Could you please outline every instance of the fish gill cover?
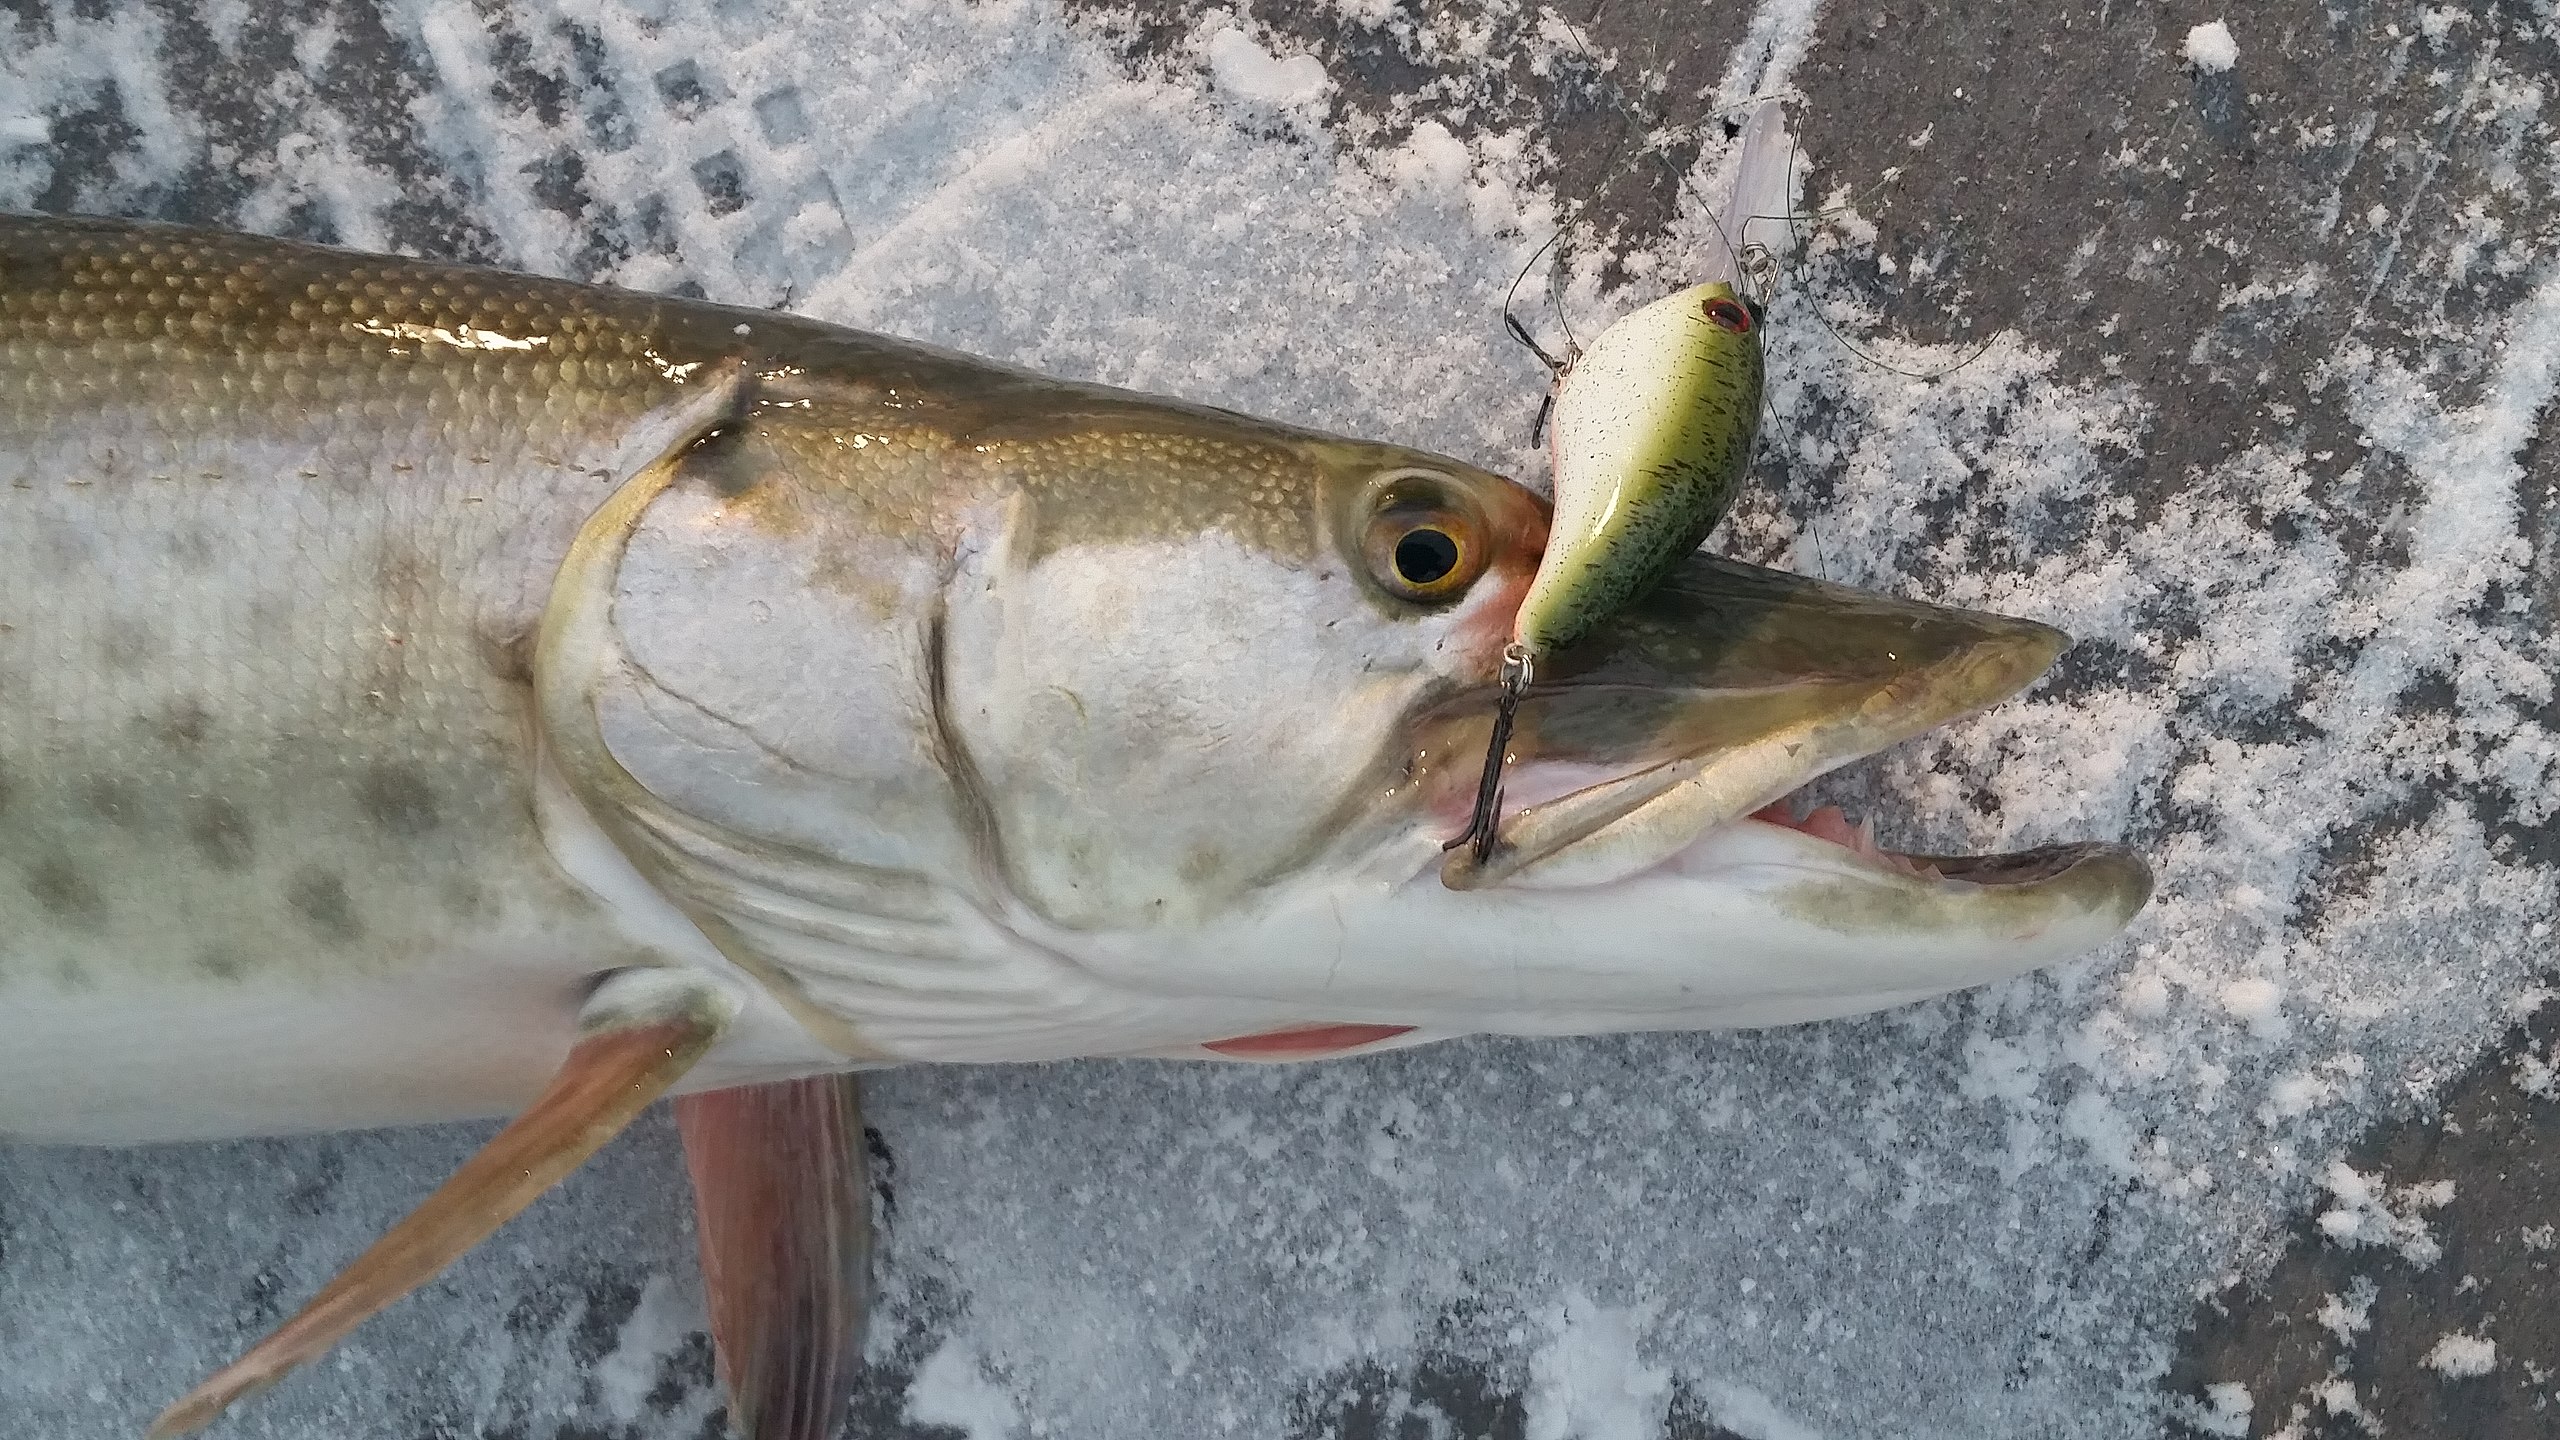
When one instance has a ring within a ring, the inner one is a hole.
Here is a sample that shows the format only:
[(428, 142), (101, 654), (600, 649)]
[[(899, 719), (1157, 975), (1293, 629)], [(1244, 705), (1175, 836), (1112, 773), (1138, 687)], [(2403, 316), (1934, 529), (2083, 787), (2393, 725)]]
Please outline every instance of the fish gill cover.
[[(890, 1212), (882, 1310), (856, 1434), (882, 1435), (2094, 1436), (2231, 1433), (2379, 1403), (2353, 1386), (2265, 1396), (2215, 1373), (2164, 1381), (2198, 1301), (2269, 1268), (2297, 1230), (2349, 1269), (2330, 1329), (2356, 1336), (2380, 1279), (2444, 1263), (2430, 1227), (2461, 1181), (2347, 1163), (2372, 1125), (2423, 1107), (2542, 999), (2554, 957), (2558, 448), (2544, 440), (2560, 351), (2560, 171), (2546, 110), (2559, 16), (2544, 6), (2233, 9), (2217, 68), (2156, 5), (1922, 23), (1848, 0), (1599, 18), (1497, 4), (1455, 15), (1366, 0), (1307, 7), (596, 2), (89, 5), (37, 0), (0, 14), (0, 204), (197, 220), (795, 309), (1048, 369), (1423, 444), (1525, 475), (1540, 368), (1498, 325), (1509, 279), (1569, 213), (1607, 219), (1568, 249), (1564, 311), (1588, 330), (1696, 266), (1727, 147), (1652, 120), (1800, 86), (1809, 250), (1770, 314), (1770, 404), (1757, 489), (1715, 544), (1823, 577), (2048, 620), (2082, 642), (2038, 691), (1829, 784), (1904, 849), (1976, 850), (2121, 835), (2154, 859), (2159, 898), (2121, 943), (2054, 972), (1867, 1019), (1764, 1033), (1453, 1045), (1307, 1069), (1122, 1064), (894, 1073), (869, 1086)], [(60, 1440), (128, 1435), (171, 1389), (274, 1320), (479, 1141), (464, 1128), (131, 1152), (9, 1151), (0, 1165), (0, 1415)], [(717, 1408), (671, 1127), (654, 1123), (320, 1366), (231, 1423), (242, 1435), (334, 1435), (358, 1419), (414, 1434), (700, 1436)], [(2429, 1361), (2443, 1384), (2546, 1385), (2507, 1343), (2448, 1324)], [(1649, 128), (1667, 160), (1621, 163)]]

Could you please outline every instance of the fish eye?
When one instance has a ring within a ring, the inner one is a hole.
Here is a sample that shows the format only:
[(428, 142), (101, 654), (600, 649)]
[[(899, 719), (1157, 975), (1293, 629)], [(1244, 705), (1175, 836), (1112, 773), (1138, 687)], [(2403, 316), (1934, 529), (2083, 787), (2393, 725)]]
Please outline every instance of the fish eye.
[(1461, 554), (1458, 542), (1444, 531), (1426, 525), (1407, 532), (1396, 544), (1393, 559), (1398, 577), (1410, 585), (1427, 586), (1439, 581), (1458, 568)]
[(1457, 599), (1482, 574), (1490, 560), (1483, 522), (1458, 494), (1421, 476), (1406, 476), (1380, 494), (1367, 522), (1363, 543), (1366, 566), (1375, 584), (1398, 598), (1430, 605)]
[(1753, 316), (1743, 305), (1730, 298), (1720, 296), (1707, 299), (1703, 307), (1705, 317), (1720, 329), (1736, 335), (1748, 334), (1753, 326)]

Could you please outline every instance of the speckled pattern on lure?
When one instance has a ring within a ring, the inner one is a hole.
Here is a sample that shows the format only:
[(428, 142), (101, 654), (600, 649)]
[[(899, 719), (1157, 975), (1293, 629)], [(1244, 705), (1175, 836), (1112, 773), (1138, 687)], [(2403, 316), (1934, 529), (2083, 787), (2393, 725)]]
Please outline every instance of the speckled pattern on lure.
[(1661, 580), (1701, 543), (1730, 506), (1747, 472), (1759, 426), (1764, 376), (1758, 312), (1721, 280), (1673, 292), (1614, 322), (1558, 376), (1549, 426), (1555, 508), (1548, 548), (1515, 621), (1515, 638), (1538, 657), (1572, 644)]
[(2149, 892), (2142, 862), (2104, 844), (1911, 864), (1753, 815), (1815, 775), (2013, 694), (2052, 661), (2062, 637), (2031, 622), (1899, 601), (1698, 556), (1586, 638), (1519, 709), (1520, 789), (1498, 865), (1451, 879), (1436, 842), (1466, 809), (1510, 625), (1547, 533), (1536, 496), (1457, 461), (1027, 372), (785, 316), (163, 226), (0, 216), (0, 1136), (80, 1143), (201, 1138), (515, 1113), (493, 1141), (274, 1334), (168, 1411), (155, 1433), (181, 1434), (306, 1360), (480, 1239), (664, 1093), (679, 1099), (721, 1371), (749, 1440), (814, 1440), (840, 1423), (865, 1289), (860, 1125), (847, 1072), (876, 1064), (1122, 1055), (1291, 1060), (1450, 1037), (1781, 1023), (1864, 1010), (2012, 975), (2113, 935)]

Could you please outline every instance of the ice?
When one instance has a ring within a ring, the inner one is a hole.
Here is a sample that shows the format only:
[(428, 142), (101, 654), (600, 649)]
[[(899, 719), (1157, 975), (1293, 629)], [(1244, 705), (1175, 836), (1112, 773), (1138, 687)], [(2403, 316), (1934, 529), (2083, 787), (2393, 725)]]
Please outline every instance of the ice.
[(2215, 74), (2230, 71), (2237, 62), (2238, 49), (2227, 23), (2220, 19), (2195, 25), (2187, 32), (2181, 47), (2181, 55), (2201, 72)]
[[(2496, 129), (2464, 200), (2426, 195), (2469, 246), (2426, 281), (2493, 280), (2496, 303), (2422, 335), (2369, 326), (2325, 361), (2349, 433), (2267, 437), (2136, 495), (2139, 475), (2217, 359), (2109, 379), (2066, 364), (2057, 336), (2001, 331), (1960, 347), (1897, 340), (1861, 275), (1900, 270), (1854, 210), (1822, 225), (1772, 310), (1768, 463), (1719, 546), (1830, 578), (2047, 619), (2082, 641), (2052, 683), (1837, 783), (1897, 849), (1991, 849), (2096, 835), (2136, 842), (2159, 868), (2159, 898), (2123, 943), (2045, 975), (1884, 1016), (1782, 1032), (1451, 1046), (1298, 1070), (1119, 1064), (895, 1073), (869, 1087), (893, 1171), (873, 1414), (971, 1436), (1267, 1435), (1476, 1406), (1559, 1436), (2098, 1436), (2157, 1435), (2171, 1406), (2151, 1388), (2198, 1293), (2268, 1261), (2293, 1216), (2375, 1265), (2429, 1264), (2443, 1180), (2390, 1181), (2341, 1160), (2347, 1142), (2460, 1071), (2547, 975), (2557, 881), (2533, 831), (2554, 819), (2549, 557), (2529, 539), (2525, 454), (2551, 422), (2560, 278), (2500, 197), (2543, 182), (2543, 78), (2509, 56), (2481, 63), (2472, 105)], [(1509, 280), (1577, 198), (1544, 188), (1536, 142), (1422, 104), (1379, 146), (1325, 113), (1352, 72), (1215, 11), (1132, 67), (1109, 23), (1046, 3), (628, 6), (403, 0), (297, 36), (277, 83), (251, 97), (273, 130), (215, 140), (158, 11), (64, 3), (0, 21), (0, 203), (153, 214), (208, 169), (244, 186), (206, 218), (800, 310), (1053, 370), (1420, 444), (1534, 478), (1527, 426), (1547, 377), (1499, 328)], [(0, 1414), (62, 1440), (118, 1435), (308, 1292), (486, 1135), (469, 1128), (127, 1153), (12, 1152), (0, 1163)], [(679, 1164), (655, 1119), (453, 1272), (242, 1413), (239, 1435), (701, 1433), (713, 1399)], [(1564, 305), (1583, 333), (1693, 272), (1716, 240), (1692, 199), (1611, 290), (1596, 257), (1565, 276)], [(1759, 5), (1716, 82), (1726, 101), (1787, 90), (1817, 34), (1812, 0)], [(2384, 279), (2284, 261), (2200, 309), (2354, 305)], [(1484, 24), (1345, 0), (1401, 56), (1484, 57)], [(364, 45), (407, 55), (418, 87), (369, 111), (328, 76)], [(61, 138), (111, 109), (134, 138), (83, 163)], [(2246, 1434), (2248, 1391), (2216, 1384), (2190, 1421)], [(2236, 63), (2226, 24), (2191, 31), (2183, 54), (2209, 73)], [(259, 7), (230, 6), (205, 42), (249, 52)], [(1690, 189), (1725, 194), (1734, 156), (1708, 143)], [(2319, 1322), (2347, 1336), (2373, 1301), (2351, 1288)], [(1558, 25), (1536, 64), (1580, 43)]]

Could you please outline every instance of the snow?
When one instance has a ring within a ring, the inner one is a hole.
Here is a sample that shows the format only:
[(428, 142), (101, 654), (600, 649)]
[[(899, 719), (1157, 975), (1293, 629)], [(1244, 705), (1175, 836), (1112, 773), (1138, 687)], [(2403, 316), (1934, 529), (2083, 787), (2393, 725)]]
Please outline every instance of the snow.
[(2413, 1267), (2428, 1268), (2442, 1255), (2442, 1247), (2424, 1218), (2424, 1212), (2450, 1204), (2455, 1192), (2454, 1181), (2443, 1180), (2398, 1187), (2385, 1186), (2375, 1174), (2359, 1171), (2335, 1159), (2326, 1165), (2318, 1181), (2332, 1196), (2335, 1203), (2317, 1216), (2317, 1229), (2329, 1242), (2347, 1247), (2384, 1246), (2394, 1250)]
[(2468, 1379), (2487, 1375), (2496, 1368), (2496, 1344), (2491, 1340), (2458, 1332), (2445, 1333), (2428, 1352), (2421, 1362), (2449, 1379)]
[(2209, 1411), (2190, 1418), (2211, 1434), (2230, 1436), (2246, 1436), (2249, 1432), (2251, 1415), (2254, 1409), (2253, 1397), (2245, 1386), (2230, 1382), (2217, 1382), (2205, 1388)]
[(1005, 1392), (984, 1375), (981, 1360), (964, 1340), (945, 1342), (917, 1371), (906, 1397), (905, 1418), (915, 1424), (946, 1427), (960, 1431), (967, 1440), (1004, 1440), (1022, 1424), (1022, 1417)]
[(2200, 72), (2217, 74), (2229, 71), (2235, 66), (2238, 56), (2238, 48), (2226, 21), (2215, 20), (2196, 25), (2187, 32), (2181, 47), (2180, 54)]
[[(2463, 223), (2499, 303), (2419, 336), (2360, 329), (2322, 372), (2354, 434), (2265, 440), (2138, 498), (2128, 480), (2183, 412), (2176, 381), (2083, 374), (2044, 336), (2003, 331), (1974, 353), (1893, 339), (1852, 268), (1883, 268), (1875, 226), (1845, 208), (1771, 312), (1770, 487), (1747, 497), (1719, 546), (1833, 579), (2047, 619), (2083, 642), (2056, 682), (1840, 780), (1831, 796), (1885, 816), (1887, 844), (1974, 849), (2123, 836), (2154, 859), (2159, 897), (2122, 943), (2042, 976), (1869, 1019), (1769, 1033), (1455, 1045), (1298, 1070), (1128, 1064), (899, 1072), (869, 1087), (896, 1197), (874, 1354), (897, 1415), (971, 1436), (1254, 1435), (1372, 1394), (1412, 1415), (1452, 1393), (1516, 1396), (1530, 1434), (1653, 1440), (1700, 1416), (1746, 1437), (2158, 1434), (2156, 1379), (2198, 1292), (2269, 1261), (2294, 1216), (2377, 1265), (2432, 1265), (2451, 1180), (2392, 1181), (2344, 1163), (2349, 1141), (2461, 1070), (2547, 975), (2558, 877), (2512, 838), (2554, 817), (2553, 639), (2526, 601), (2550, 583), (2521, 511), (2527, 445), (2552, 422), (2560, 278), (2508, 210)], [(1420, 444), (1535, 477), (1526, 431), (1546, 378), (1498, 324), (1509, 280), (1577, 198), (1544, 189), (1527, 140), (1424, 108), (1378, 149), (1328, 127), (1338, 70), (1220, 12), (1134, 79), (1105, 33), (1041, 0), (831, 6), (533, 4), (505, 36), (464, 0), (397, 0), (385, 28), (427, 77), (396, 109), (425, 173), (405, 171), (324, 83), (341, 38), (298, 36), (269, 140), (211, 139), (154, 11), (49, 5), (44, 26), (0, 17), (0, 202), (146, 214), (201, 165), (241, 177), (236, 222), (384, 247), (467, 244), (514, 266), (790, 308), (1052, 370)], [(308, 1292), (486, 1135), (465, 1128), (123, 1154), (20, 1152), (0, 1160), (0, 1412), (64, 1440), (127, 1434), (174, 1389)], [(496, 1433), (569, 1414), (652, 1440), (700, 1434), (710, 1399), (680, 1164), (655, 1118), (449, 1276), (365, 1328), (345, 1358), (257, 1399), (241, 1434)], [(1713, 221), (1687, 202), (1670, 235), (1626, 263), (1643, 287), (1605, 290), (1596, 256), (1564, 277), (1564, 305), (1583, 330), (1669, 286), (1713, 245)], [(1767, 0), (1715, 82), (1726, 101), (1785, 89), (1816, 38), (1813, 0)], [(2480, 156), (2479, 194), (2531, 179), (2545, 82), (2501, 57), (2477, 83), (2516, 141)], [(2230, 304), (2352, 307), (2365, 281), (2274, 256)], [(1337, 8), (1416, 54), (1482, 55), (1481, 31), (1358, 0)], [(112, 94), (136, 135), (112, 160), (76, 172), (52, 139)], [(2247, 1433), (2249, 1391), (2216, 1383), (2195, 1412), (2213, 1433)], [(2181, 54), (2206, 73), (2237, 63), (2222, 21), (2191, 30)], [(2366, 1326), (2373, 1292), (2351, 1285), (2319, 1317), (2341, 1340)], [(521, 65), (569, 77), (555, 112), (513, 96)], [(555, 204), (538, 178), (559, 152), (582, 157), (578, 199)], [(2440, 1371), (2495, 1360), (2490, 1340), (2448, 1335)], [(1692, 189), (1721, 195), (1734, 157), (1708, 144)], [(212, 41), (248, 49), (257, 7), (235, 7)]]
[(1642, 1364), (1636, 1357), (1642, 1316), (1594, 1305), (1577, 1295), (1545, 1317), (1550, 1339), (1531, 1358), (1524, 1428), (1526, 1440), (1650, 1440), (1659, 1433), (1670, 1397), (1670, 1372)]
[(1276, 58), (1240, 29), (1224, 28), (1211, 35), (1207, 49), (1210, 70), (1220, 90), (1254, 106), (1285, 108), (1309, 105), (1321, 100), (1331, 85), (1321, 62), (1309, 55)]

